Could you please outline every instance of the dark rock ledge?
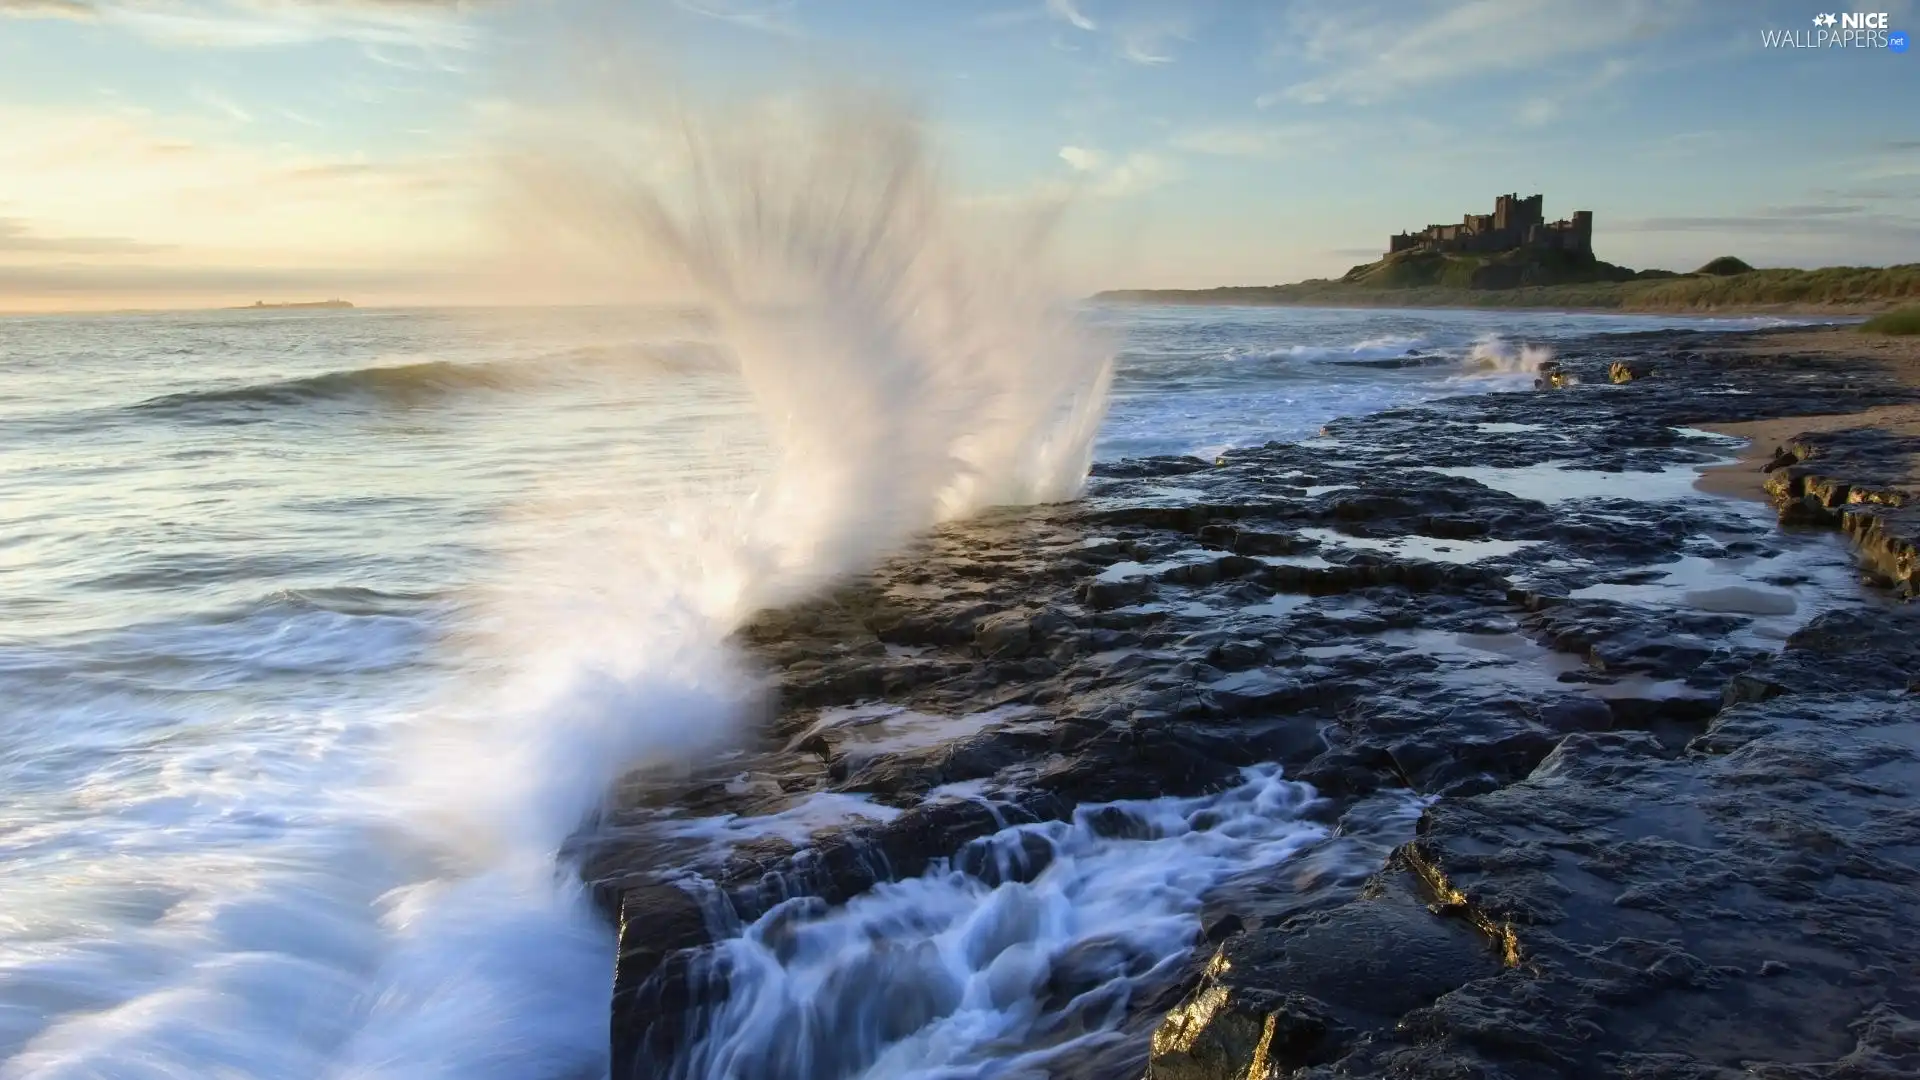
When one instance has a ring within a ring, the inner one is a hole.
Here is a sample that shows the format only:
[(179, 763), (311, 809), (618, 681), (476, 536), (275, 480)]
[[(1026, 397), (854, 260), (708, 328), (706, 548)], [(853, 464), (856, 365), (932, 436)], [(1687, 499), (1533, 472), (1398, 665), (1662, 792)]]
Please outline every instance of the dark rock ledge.
[[(828, 905), (940, 864), (991, 881), (1042, 873), (1051, 853), (979, 844), (1009, 822), (1062, 819), (1093, 803), (1224, 789), (1249, 764), (1275, 761), (1322, 796), (1305, 811), (1332, 827), (1327, 842), (1280, 866), (1222, 882), (1198, 916), (1192, 963), (1126, 1000), (1122, 1040), (1048, 1063), (1055, 1077), (1906, 1077), (1920, 1074), (1920, 703), (1920, 615), (1871, 592), (1839, 543), (1692, 490), (1690, 469), (1725, 450), (1691, 424), (1840, 412), (1917, 397), (1874, 372), (1819, 360), (1706, 353), (1707, 336), (1667, 333), (1596, 338), (1562, 357), (1569, 389), (1463, 398), (1333, 424), (1322, 439), (1233, 452), (1216, 462), (1168, 458), (1103, 466), (1083, 502), (995, 516), (936, 532), (922, 549), (817, 603), (762, 616), (741, 637), (773, 674), (778, 705), (759, 744), (709, 774), (634, 776), (583, 851), (583, 872), (621, 928), (612, 1017), (614, 1078), (694, 1075), (687, 1054), (729, 992), (711, 945), (787, 897), (815, 896)], [(761, 834), (717, 853), (667, 825), (691, 817), (776, 815), (822, 793), (862, 796), (898, 815), (786, 839)], [(1874, 506), (1870, 447), (1813, 441), (1775, 473), (1786, 499), (1846, 514)], [(857, 1049), (819, 1044), (764, 1062), (756, 1076), (829, 1079), (863, 1067)], [(945, 742), (867, 738), (882, 707), (972, 720)], [(1910, 581), (1912, 562), (1887, 564), (1867, 546), (1871, 575)], [(1071, 996), (1073, 957), (1054, 957), (1049, 985)], [(1399, 809), (1411, 791), (1429, 802), (1410, 832)], [(944, 785), (970, 785), (992, 799), (930, 797)], [(1610, 385), (1616, 360), (1647, 374)]]
[(1778, 449), (1765, 488), (1779, 509), (1782, 523), (1823, 525), (1843, 530), (1858, 547), (1867, 566), (1902, 596), (1910, 599), (1920, 591), (1920, 493), (1911, 482), (1916, 460), (1920, 458), (1920, 438), (1869, 427), (1797, 435)]

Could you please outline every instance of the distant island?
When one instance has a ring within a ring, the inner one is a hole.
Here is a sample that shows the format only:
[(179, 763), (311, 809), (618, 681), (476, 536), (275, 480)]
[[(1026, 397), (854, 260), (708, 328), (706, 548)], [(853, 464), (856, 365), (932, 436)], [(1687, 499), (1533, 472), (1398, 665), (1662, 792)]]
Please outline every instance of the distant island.
[(1339, 279), (1316, 279), (1285, 285), (1106, 291), (1093, 299), (1120, 303), (1404, 307), (1501, 307), (1651, 311), (1815, 311), (1838, 314), (1878, 312), (1920, 301), (1920, 263), (1881, 268), (1836, 267), (1817, 270), (1757, 269), (1734, 257), (1718, 257), (1690, 274), (1654, 269), (1636, 271), (1597, 259), (1592, 246), (1594, 219), (1591, 211), (1576, 211), (1568, 220), (1546, 222), (1543, 196), (1498, 195), (1492, 214), (1465, 214), (1459, 224), (1430, 225), (1420, 231), (1393, 234), (1381, 259), (1354, 267)]
[(273, 303), (258, 301), (251, 305), (235, 308), (230, 310), (266, 310), (289, 309), (352, 309), (355, 305), (345, 300), (334, 299), (325, 301), (305, 302)]

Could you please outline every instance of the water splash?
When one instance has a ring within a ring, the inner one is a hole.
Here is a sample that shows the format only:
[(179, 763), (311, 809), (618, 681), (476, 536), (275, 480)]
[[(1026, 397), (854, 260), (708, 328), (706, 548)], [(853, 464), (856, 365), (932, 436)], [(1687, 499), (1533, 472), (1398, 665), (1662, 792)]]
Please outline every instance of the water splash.
[(1461, 365), (1470, 372), (1495, 375), (1534, 375), (1542, 365), (1553, 360), (1556, 353), (1550, 346), (1542, 344), (1522, 344), (1517, 347), (1499, 336), (1487, 336), (1475, 342)]
[(469, 746), (477, 730), (500, 752), (456, 755), (481, 764), (480, 777), (458, 769), (447, 783), (442, 747), (425, 754), (430, 809), (461, 804), (457, 792), (481, 791), (501, 811), (482, 834), (557, 848), (617, 776), (637, 764), (697, 757), (727, 740), (754, 703), (753, 684), (726, 639), (753, 611), (793, 601), (878, 561), (930, 525), (988, 506), (1072, 498), (1085, 479), (1110, 377), (1111, 359), (1035, 275), (1032, 246), (994, 249), (972, 242), (932, 164), (923, 132), (910, 114), (879, 99), (825, 96), (800, 113), (682, 116), (683, 167), (673, 183), (621, 168), (616, 148), (584, 142), (552, 147), (519, 174), (535, 206), (557, 227), (600, 246), (612, 262), (668, 271), (703, 301), (765, 424), (772, 462), (761, 484), (734, 499), (696, 491), (663, 505), (568, 510), (566, 533), (543, 545), (495, 603), (491, 649), (517, 661), (505, 698), (495, 689), (454, 730), (454, 741)]
[(991, 242), (958, 209), (942, 183), (917, 119), (882, 98), (836, 95), (794, 107), (681, 117), (678, 179), (665, 182), (621, 168), (610, 150), (588, 144), (552, 145), (521, 174), (554, 224), (687, 287), (708, 305), (769, 425), (779, 470), (759, 517), (791, 592), (870, 561), (928, 524), (994, 503), (1030, 503), (1072, 497), (1085, 477), (1111, 371), (1110, 352), (1058, 305), (1059, 294), (1037, 272), (1047, 224)]
[[(481, 647), (513, 661), (510, 681), (420, 734), (406, 794), (440, 851), (472, 868), (419, 922), (478, 916), (489, 927), (536, 910), (535, 925), (577, 926), (585, 900), (565, 884), (535, 885), (569, 835), (591, 818), (615, 780), (632, 767), (690, 762), (727, 744), (757, 707), (757, 683), (728, 640), (752, 611), (795, 600), (879, 560), (932, 524), (991, 505), (1071, 498), (1084, 480), (1110, 377), (1110, 354), (1086, 336), (1034, 274), (1031, 247), (987, 248), (970, 241), (931, 163), (922, 131), (909, 114), (874, 99), (824, 98), (799, 115), (681, 117), (682, 166), (673, 182), (621, 168), (618, 149), (587, 142), (550, 150), (519, 179), (554, 226), (599, 247), (609, 262), (666, 270), (702, 301), (765, 422), (771, 465), (759, 486), (732, 499), (694, 491), (668, 504), (565, 517), (566, 527), (494, 601)], [(397, 956), (391, 985), (425, 984), (412, 996), (440, 1010), (475, 986), (552, 1021), (554, 1010), (441, 946)], [(403, 1061), (421, 1011), (404, 1000), (353, 1044), (354, 1060)], [(584, 1066), (577, 1036), (539, 1068), (544, 1075)], [(526, 1056), (482, 1039), (471, 1054), (526, 1067)], [(604, 1003), (559, 1030), (604, 1031)], [(423, 1075), (422, 1061), (352, 1075)], [(611, 955), (601, 950), (595, 989), (604, 996)], [(499, 1038), (527, 1039), (523, 1023), (505, 1020)], [(473, 904), (472, 891), (507, 901), (494, 911)]]

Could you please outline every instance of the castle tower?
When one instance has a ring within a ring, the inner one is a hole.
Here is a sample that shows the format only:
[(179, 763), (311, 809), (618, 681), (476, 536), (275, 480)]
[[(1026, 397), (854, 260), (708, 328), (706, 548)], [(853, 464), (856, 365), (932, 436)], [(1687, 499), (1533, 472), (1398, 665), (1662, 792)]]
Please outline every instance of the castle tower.
[(1535, 194), (1523, 199), (1517, 199), (1514, 207), (1515, 227), (1523, 231), (1533, 225), (1545, 223), (1543, 208), (1544, 194)]
[(1512, 213), (1517, 194), (1507, 194), (1496, 197), (1494, 215), (1494, 229), (1503, 233), (1513, 228), (1515, 224), (1512, 218)]
[(1574, 212), (1571, 219), (1572, 229), (1568, 247), (1582, 254), (1591, 255), (1592, 245), (1593, 215), (1591, 211), (1580, 210)]

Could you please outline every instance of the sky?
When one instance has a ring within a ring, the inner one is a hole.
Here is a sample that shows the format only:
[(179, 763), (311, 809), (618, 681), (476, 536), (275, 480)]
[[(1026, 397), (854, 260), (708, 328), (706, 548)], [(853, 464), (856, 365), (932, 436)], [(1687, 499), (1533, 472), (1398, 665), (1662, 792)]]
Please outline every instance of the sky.
[[(1628, 266), (1688, 269), (1724, 253), (1767, 267), (1920, 262), (1920, 54), (1877, 47), (1767, 48), (1767, 31), (1813, 32), (1827, 0), (402, 0), (0, 0), (0, 311), (170, 307), (345, 297), (363, 304), (501, 302), (476, 285), (511, 254), (497, 186), (502, 140), (543, 126), (594, 121), (565, 90), (570, 59), (613, 43), (651, 86), (683, 95), (775, 100), (823, 83), (852, 80), (902, 96), (921, 112), (959, 204), (989, 210), (1071, 199), (1056, 255), (1070, 289), (1268, 284), (1336, 274), (1379, 256), (1390, 233), (1491, 210), (1495, 194), (1544, 192), (1548, 217), (1593, 210), (1597, 255)], [(1915, 0), (1877, 0), (1893, 30), (1920, 26)]]

